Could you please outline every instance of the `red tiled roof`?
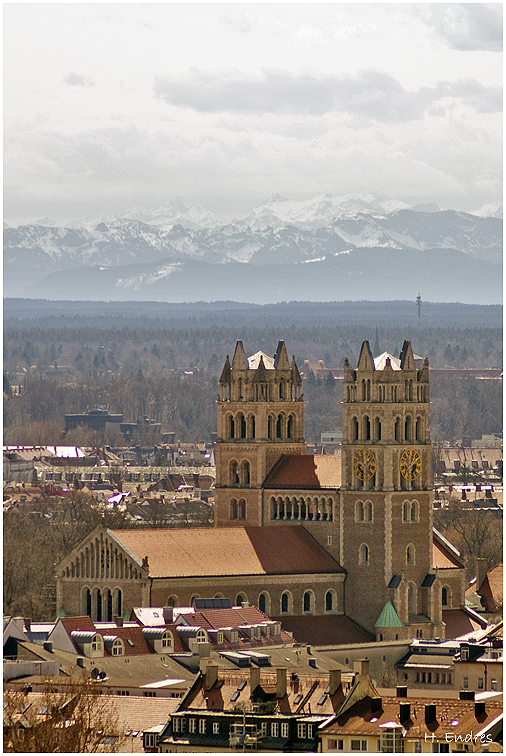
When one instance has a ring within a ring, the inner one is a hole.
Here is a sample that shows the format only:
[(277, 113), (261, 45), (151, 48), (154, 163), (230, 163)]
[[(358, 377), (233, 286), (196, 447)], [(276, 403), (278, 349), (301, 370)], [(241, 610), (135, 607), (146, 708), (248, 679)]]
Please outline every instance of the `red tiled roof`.
[(318, 489), (338, 489), (341, 485), (341, 457), (333, 455), (282, 455), (268, 475), (264, 484), (264, 488)]
[(352, 643), (367, 643), (375, 640), (375, 636), (367, 632), (348, 617), (344, 615), (308, 616), (283, 616), (274, 618), (282, 622), (283, 628), (292, 634), (296, 642), (314, 645), (342, 645)]
[(492, 612), (497, 611), (503, 604), (503, 565), (502, 563), (488, 571), (485, 579), (477, 592), (484, 600), (486, 610)]
[[(231, 627), (237, 628), (244, 625), (250, 625), (273, 621), (256, 607), (235, 607), (227, 609), (206, 609), (183, 615), (190, 625), (201, 626), (207, 630)], [(241, 637), (237, 643), (232, 644), (225, 638), (221, 647), (233, 647), (235, 651), (244, 648), (258, 648), (258, 646), (269, 646), (283, 644), (293, 644), (294, 640), (283, 628), (280, 636), (262, 636), (260, 641)]]
[(456, 556), (450, 550), (444, 546), (444, 544), (438, 541), (436, 536), (434, 536), (433, 545), (433, 567), (440, 569), (449, 569), (462, 568), (463, 566)]
[(248, 527), (130, 530), (118, 530), (112, 531), (115, 538), (141, 562), (144, 556), (148, 556), (150, 577), (206, 577), (228, 575), (238, 575), (340, 573), (344, 571), (335, 560), (308, 532), (303, 526), (282, 526), (274, 528), (255, 526)]
[(450, 640), (473, 631), (480, 629), (480, 624), (472, 619), (469, 614), (462, 609), (457, 609), (442, 610), (442, 621), (446, 624), (445, 633), (446, 640)]
[(402, 723), (406, 731), (405, 739), (432, 740), (433, 732), (436, 740), (447, 742), (446, 734), (450, 729), (454, 738), (456, 734), (462, 737), (479, 731), (502, 713), (502, 703), (487, 701), (485, 705), (485, 713), (476, 717), (474, 701), (438, 698), (430, 699), (430, 704), (436, 706), (436, 719), (427, 725), (424, 718), (425, 706), (429, 701), (425, 698), (411, 696), (408, 698), (382, 697), (380, 709), (372, 714), (371, 709), (371, 698), (365, 698), (359, 701), (321, 733), (325, 735), (380, 737), (384, 726), (390, 722), (399, 723), (400, 704), (411, 704), (411, 718)]

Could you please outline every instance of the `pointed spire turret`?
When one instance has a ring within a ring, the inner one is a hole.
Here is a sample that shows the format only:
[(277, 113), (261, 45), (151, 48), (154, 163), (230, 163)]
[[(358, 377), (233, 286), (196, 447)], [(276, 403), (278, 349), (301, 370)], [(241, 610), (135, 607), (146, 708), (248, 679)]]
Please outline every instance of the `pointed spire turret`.
[(412, 349), (410, 341), (406, 340), (405, 339), (400, 355), (401, 370), (414, 370), (416, 367)]
[(355, 382), (356, 378), (356, 376), (355, 372), (351, 367), (348, 358), (345, 358), (344, 367), (344, 382)]
[(224, 367), (219, 381), (220, 385), (225, 385), (230, 383), (231, 379), (231, 367), (229, 357), (227, 354)]
[(302, 383), (301, 377), (296, 362), (294, 354), (292, 357), (291, 370), (291, 378), (293, 385), (301, 387)]
[(285, 343), (284, 341), (279, 341), (275, 356), (274, 357), (274, 368), (282, 370), (290, 370), (290, 365)]
[(365, 340), (362, 345), (361, 351), (358, 364), (358, 370), (374, 370), (374, 362), (372, 354), (368, 340)]
[(244, 350), (242, 341), (237, 341), (237, 342), (232, 363), (232, 370), (247, 370), (247, 364)]

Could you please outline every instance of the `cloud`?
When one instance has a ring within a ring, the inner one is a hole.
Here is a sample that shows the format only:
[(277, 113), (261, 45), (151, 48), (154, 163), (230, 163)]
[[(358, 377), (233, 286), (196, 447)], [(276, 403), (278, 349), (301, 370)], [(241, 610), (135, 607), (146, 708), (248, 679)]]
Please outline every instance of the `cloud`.
[(219, 73), (207, 73), (193, 69), (185, 77), (157, 77), (154, 86), (155, 96), (174, 106), (188, 108), (200, 113), (215, 113), (297, 115), (320, 116), (334, 111), (386, 123), (421, 120), (428, 109), (444, 98), (456, 98), (465, 100), (468, 106), (480, 112), (495, 112), (501, 109), (500, 91), (473, 81), (451, 83), (441, 82), (432, 88), (426, 87), (416, 92), (408, 92), (390, 74), (374, 71), (364, 71), (353, 77), (299, 75), (277, 70), (266, 70), (262, 77), (247, 76), (237, 71), (227, 71)]
[(445, 3), (441, 4), (432, 4), (421, 9), (421, 14), (425, 16), (426, 23), (433, 28), (441, 39), (452, 49), (463, 51), (483, 51), (498, 52), (502, 51), (503, 18), (502, 9), (502, 3)]
[(94, 81), (90, 76), (86, 75), (80, 75), (73, 72), (70, 72), (65, 76), (64, 81), (65, 83), (71, 86), (94, 86)]

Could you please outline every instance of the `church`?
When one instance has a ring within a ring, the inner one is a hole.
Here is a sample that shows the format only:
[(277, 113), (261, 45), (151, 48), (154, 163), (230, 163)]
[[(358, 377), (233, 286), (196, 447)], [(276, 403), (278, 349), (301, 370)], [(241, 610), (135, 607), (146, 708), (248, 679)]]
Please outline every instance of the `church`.
[(306, 455), (302, 382), (294, 357), (290, 362), (284, 341), (280, 341), (273, 358), (259, 351), (248, 358), (240, 340), (231, 361), (228, 355), (219, 382), (216, 454), (216, 481), (214, 529), (115, 530), (98, 527), (59, 565), (57, 580), (57, 610), (69, 614), (88, 614), (95, 620), (111, 620), (138, 606), (188, 606), (196, 598), (228, 598), (236, 605), (254, 605), (305, 641), (309, 627), (321, 629), (320, 641), (394, 640), (444, 638), (448, 619), (464, 605), (464, 569), (457, 550), (433, 529), (430, 421), (429, 360), (416, 361), (409, 341), (405, 341), (398, 358), (386, 353), (373, 357), (368, 341), (364, 341), (356, 369), (344, 362), (342, 455)]

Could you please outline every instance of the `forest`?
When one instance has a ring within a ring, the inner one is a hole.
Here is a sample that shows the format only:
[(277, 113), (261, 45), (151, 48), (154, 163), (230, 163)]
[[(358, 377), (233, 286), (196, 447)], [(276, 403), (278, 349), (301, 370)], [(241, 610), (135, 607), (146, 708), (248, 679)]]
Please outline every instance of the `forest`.
[[(415, 303), (295, 303), (261, 306), (226, 303), (163, 306), (158, 303), (111, 303), (37, 303), (7, 299), (4, 323), (4, 444), (59, 444), (63, 439), (65, 414), (80, 413), (98, 407), (107, 407), (111, 413), (123, 413), (125, 423), (147, 417), (161, 424), (164, 431), (174, 431), (179, 441), (209, 441), (215, 429), (218, 380), (227, 354), (232, 355), (237, 339), (241, 339), (248, 354), (260, 350), (273, 355), (279, 339), (285, 340), (290, 357), (293, 353), (298, 365), (323, 359), (326, 367), (341, 368), (346, 357), (356, 365), (362, 341), (368, 339), (372, 348), (398, 355), (405, 338), (411, 340), (415, 354), (428, 358), (432, 368), (499, 368), (502, 364), (502, 312), (499, 306), (445, 305), (424, 305), (419, 322)], [(431, 384), (432, 439), (453, 441), (469, 434), (474, 438), (502, 431), (502, 382), (455, 378), (435, 377)], [(306, 441), (317, 442), (322, 432), (341, 428), (342, 384), (331, 379), (304, 381)], [(80, 429), (67, 433), (66, 444), (119, 443), (118, 437), (98, 438)], [(135, 439), (139, 443), (151, 443), (149, 437)]]

